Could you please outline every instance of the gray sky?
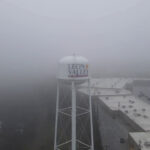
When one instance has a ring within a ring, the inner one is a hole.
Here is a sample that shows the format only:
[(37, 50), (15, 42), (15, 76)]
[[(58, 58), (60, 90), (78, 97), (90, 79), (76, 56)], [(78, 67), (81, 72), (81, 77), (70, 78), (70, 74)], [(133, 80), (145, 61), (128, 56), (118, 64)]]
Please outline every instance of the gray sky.
[(0, 76), (0, 80), (8, 80), (20, 79), (28, 77), (32, 78), (45, 77), (56, 72), (57, 62), (61, 57), (75, 53), (86, 57), (90, 60), (92, 69), (109, 72), (109, 70), (117, 69), (138, 70), (137, 72), (148, 71), (150, 64), (150, 20), (149, 22), (150, 14), (150, 0), (77, 0), (74, 1), (68, 0), (2, 0), (0, 2)]

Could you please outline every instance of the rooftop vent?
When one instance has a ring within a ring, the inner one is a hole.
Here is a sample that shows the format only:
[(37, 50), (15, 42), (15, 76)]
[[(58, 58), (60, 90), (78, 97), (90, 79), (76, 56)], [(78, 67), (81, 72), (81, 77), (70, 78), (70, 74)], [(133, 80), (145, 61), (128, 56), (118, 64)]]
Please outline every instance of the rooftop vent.
[(135, 102), (136, 101), (130, 100), (129, 99), (129, 103), (134, 104)]
[(108, 100), (110, 98), (108, 97), (104, 97)]
[(133, 106), (131, 105), (127, 106), (130, 108), (133, 108)]
[(145, 119), (149, 117), (146, 115), (143, 116)]
[(126, 106), (124, 105), (122, 105), (122, 108), (126, 108)]
[(120, 91), (118, 90), (114, 91), (117, 93), (120, 93)]
[(138, 118), (140, 116), (142, 115), (139, 113), (137, 113)]
[(142, 108), (142, 111), (145, 112), (147, 110), (144, 108)]
[(98, 94), (101, 94), (100, 90), (99, 92), (98, 90)]
[(129, 100), (130, 103), (132, 103), (132, 100)]

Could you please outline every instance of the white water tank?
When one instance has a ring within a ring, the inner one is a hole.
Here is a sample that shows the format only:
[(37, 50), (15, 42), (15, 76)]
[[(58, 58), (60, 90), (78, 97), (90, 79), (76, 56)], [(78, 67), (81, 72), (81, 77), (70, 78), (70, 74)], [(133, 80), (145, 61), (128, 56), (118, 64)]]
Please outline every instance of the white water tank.
[(58, 78), (64, 80), (70, 80), (68, 81), (73, 80), (82, 81), (83, 79), (83, 81), (88, 79), (89, 72), (89, 68), (88, 61), (87, 59), (81, 56), (77, 56), (76, 55), (72, 56), (67, 56), (63, 58), (59, 61), (59, 71)]

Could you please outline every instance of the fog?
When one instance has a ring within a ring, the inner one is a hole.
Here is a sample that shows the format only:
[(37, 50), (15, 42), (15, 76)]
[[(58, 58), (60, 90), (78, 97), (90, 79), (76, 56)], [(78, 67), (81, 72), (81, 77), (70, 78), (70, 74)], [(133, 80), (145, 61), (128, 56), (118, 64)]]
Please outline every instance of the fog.
[(150, 62), (149, 58), (150, 52), (150, 41), (149, 43), (150, 35), (150, 1), (146, 0), (97, 0), (93, 1), (89, 0), (78, 0), (74, 1), (64, 0), (58, 0), (54, 1), (50, 0), (1, 0), (0, 3), (0, 77), (1, 83), (13, 83), (20, 82), (24, 80), (34, 80), (45, 79), (51, 76), (56, 76), (57, 63), (60, 58), (75, 53), (86, 57), (89, 59), (91, 66), (92, 74), (100, 77), (103, 76), (149, 76), (149, 68)]
[[(58, 61), (65, 56), (74, 54), (84, 56), (89, 60), (92, 77), (150, 77), (150, 69), (149, 71), (150, 61), (149, 57), (150, 55), (150, 0), (73, 0), (10, 0), (0, 0), (0, 97), (0, 149), (10, 150), (44, 150), (53, 149), (56, 91), (56, 81)], [(101, 144), (98, 120), (94, 113), (94, 133), (95, 143)], [(101, 112), (102, 116), (104, 127), (114, 123), (107, 122), (108, 115)], [(63, 92), (66, 100), (70, 100), (67, 96), (67, 92)], [(138, 92), (142, 89), (145, 93), (145, 87), (140, 88)], [(119, 131), (117, 127), (115, 131)], [(100, 147), (96, 149), (102, 149)]]

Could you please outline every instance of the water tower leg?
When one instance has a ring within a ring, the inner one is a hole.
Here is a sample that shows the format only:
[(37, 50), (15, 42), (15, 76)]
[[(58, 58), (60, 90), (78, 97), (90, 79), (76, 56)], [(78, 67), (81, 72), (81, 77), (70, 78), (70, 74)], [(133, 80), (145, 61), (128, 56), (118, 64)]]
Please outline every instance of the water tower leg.
[(55, 133), (54, 137), (55, 135), (54, 140), (54, 150), (57, 150), (57, 134), (58, 122), (58, 118), (59, 104), (59, 81), (57, 81), (57, 93), (56, 106), (56, 112), (55, 125)]
[(91, 150), (94, 150), (94, 143), (93, 130), (93, 120), (92, 111), (92, 107), (91, 94), (90, 80), (89, 78), (88, 82), (89, 94), (89, 102), (90, 116), (90, 120), (91, 134)]
[(72, 85), (72, 150), (76, 150), (76, 93), (75, 84), (73, 80)]

